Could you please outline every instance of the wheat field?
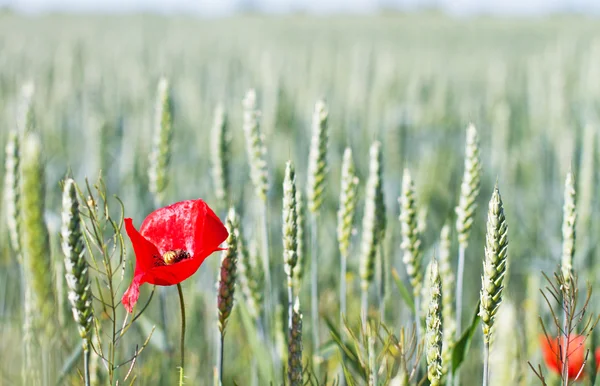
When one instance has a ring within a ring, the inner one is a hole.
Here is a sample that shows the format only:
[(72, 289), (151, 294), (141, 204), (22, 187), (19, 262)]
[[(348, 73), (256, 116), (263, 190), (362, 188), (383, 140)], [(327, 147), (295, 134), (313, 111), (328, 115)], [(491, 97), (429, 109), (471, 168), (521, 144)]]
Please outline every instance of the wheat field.
[[(0, 210), (0, 385), (211, 385), (476, 385), (595, 384), (597, 322), (600, 129), (600, 23), (590, 17), (563, 15), (540, 18), (450, 17), (434, 12), (364, 16), (273, 16), (247, 15), (216, 19), (144, 14), (123, 16), (59, 15), (23, 16), (0, 11), (0, 152), (3, 197)], [(143, 284), (132, 315), (120, 302), (134, 275), (136, 257), (122, 219), (130, 217), (137, 228), (152, 211), (180, 201), (202, 198), (228, 228), (227, 251), (216, 251), (180, 286)], [(185, 336), (182, 348), (180, 299), (185, 299)]]

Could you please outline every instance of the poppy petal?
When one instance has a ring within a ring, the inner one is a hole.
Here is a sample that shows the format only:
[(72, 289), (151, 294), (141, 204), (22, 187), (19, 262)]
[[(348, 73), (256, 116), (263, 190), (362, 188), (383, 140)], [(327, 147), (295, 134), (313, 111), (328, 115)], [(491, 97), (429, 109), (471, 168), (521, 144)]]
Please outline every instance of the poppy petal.
[(192, 258), (170, 265), (166, 265), (153, 268), (147, 280), (149, 283), (164, 286), (173, 285), (182, 282), (194, 274), (199, 268), (203, 260)]
[(200, 213), (204, 213), (203, 208), (207, 206), (201, 199), (193, 200), (181, 201), (163, 208), (158, 209), (148, 215), (140, 227), (140, 233), (157, 247), (161, 253), (161, 255), (170, 250), (181, 249), (191, 252), (194, 244), (195, 226)]
[(129, 313), (133, 313), (133, 308), (137, 302), (140, 292), (139, 287), (144, 281), (144, 272), (136, 272), (131, 284), (125, 292), (122, 298), (122, 303), (125, 308)]
[(133, 225), (131, 218), (125, 218), (125, 225), (126, 231), (132, 243), (136, 258), (136, 272), (138, 267), (139, 266), (144, 271), (151, 269), (154, 265), (155, 260), (161, 256), (156, 246), (138, 232)]
[(218, 247), (228, 238), (228, 231), (216, 214), (212, 210), (209, 206), (205, 204), (201, 215), (199, 215), (196, 224), (196, 229), (194, 246), (192, 252), (193, 256), (200, 259), (202, 261), (208, 256), (214, 252), (221, 249)]

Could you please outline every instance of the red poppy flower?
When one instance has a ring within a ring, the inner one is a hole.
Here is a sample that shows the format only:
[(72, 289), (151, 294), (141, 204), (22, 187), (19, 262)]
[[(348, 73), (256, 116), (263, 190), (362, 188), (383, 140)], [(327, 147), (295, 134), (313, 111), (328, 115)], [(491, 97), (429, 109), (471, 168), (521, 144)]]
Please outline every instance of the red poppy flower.
[[(581, 370), (584, 364), (586, 352), (585, 341), (584, 336), (578, 335), (571, 335), (568, 340), (568, 351), (567, 356), (568, 376), (569, 380), (576, 380), (579, 373), (579, 378), (585, 373)], [(543, 355), (545, 361), (550, 370), (558, 374), (562, 372), (563, 361), (560, 359), (562, 355), (560, 350), (564, 350), (565, 338), (561, 337), (559, 346), (559, 339), (548, 340), (543, 334), (540, 338)], [(600, 363), (600, 348), (597, 348), (595, 352), (596, 370), (598, 370)]]
[(203, 200), (199, 199), (179, 202), (157, 210), (148, 215), (142, 224), (138, 233), (130, 218), (125, 218), (126, 231), (132, 243), (136, 258), (136, 262), (134, 276), (131, 284), (122, 297), (122, 302), (127, 311), (131, 312), (139, 296), (139, 288), (141, 284), (146, 283), (164, 286), (168, 286), (180, 283), (195, 273), (206, 258), (215, 251), (220, 250), (219, 246), (228, 236), (228, 232), (221, 221)]

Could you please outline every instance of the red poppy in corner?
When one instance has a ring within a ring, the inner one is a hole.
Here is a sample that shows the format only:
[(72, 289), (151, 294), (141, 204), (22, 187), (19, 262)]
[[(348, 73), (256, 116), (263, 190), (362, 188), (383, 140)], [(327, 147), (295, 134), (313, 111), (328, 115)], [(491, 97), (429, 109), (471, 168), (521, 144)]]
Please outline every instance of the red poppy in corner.
[[(585, 339), (583, 335), (570, 335), (568, 341), (568, 352), (567, 356), (568, 376), (569, 380), (575, 380), (583, 377), (584, 371), (581, 370), (584, 364), (586, 354)], [(561, 355), (560, 350), (564, 349), (565, 338), (561, 337), (559, 346), (559, 339), (548, 340), (543, 334), (540, 338), (544, 360), (551, 371), (560, 374), (562, 370), (563, 361), (560, 359)], [(600, 365), (600, 348), (596, 348), (595, 354), (596, 370)], [(590, 357), (588, 360), (592, 360)]]
[(125, 218), (126, 231), (132, 243), (136, 258), (134, 276), (131, 284), (122, 297), (122, 302), (127, 311), (131, 313), (139, 295), (140, 284), (147, 283), (164, 286), (168, 286), (180, 283), (195, 273), (206, 258), (215, 251), (220, 250), (219, 245), (228, 238), (228, 233), (224, 225), (207, 204), (201, 199), (179, 202), (157, 210), (148, 215), (141, 225), (139, 233), (134, 226), (131, 218)]

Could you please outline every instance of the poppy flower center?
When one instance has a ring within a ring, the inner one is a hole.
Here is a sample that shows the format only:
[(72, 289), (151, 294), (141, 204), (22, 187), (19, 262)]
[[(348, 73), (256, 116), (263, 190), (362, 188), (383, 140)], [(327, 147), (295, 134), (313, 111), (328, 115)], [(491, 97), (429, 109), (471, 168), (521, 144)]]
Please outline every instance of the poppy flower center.
[(186, 251), (181, 249), (177, 249), (175, 250), (171, 250), (164, 253), (162, 257), (165, 264), (167, 265), (171, 265), (186, 259), (190, 258), (190, 254)]

